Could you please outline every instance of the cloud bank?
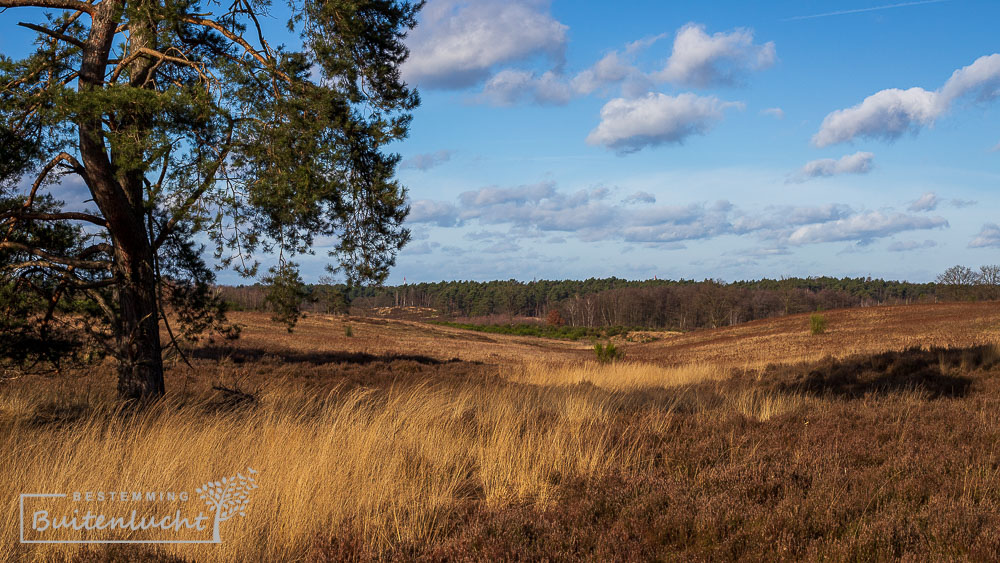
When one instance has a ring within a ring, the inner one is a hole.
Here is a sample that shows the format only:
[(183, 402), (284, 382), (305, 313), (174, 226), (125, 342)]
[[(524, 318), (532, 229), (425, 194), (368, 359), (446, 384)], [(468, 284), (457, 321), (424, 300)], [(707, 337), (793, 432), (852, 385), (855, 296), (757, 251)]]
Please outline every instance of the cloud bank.
[[(949, 223), (942, 217), (886, 211), (857, 210), (843, 204), (828, 204), (809, 206), (773, 206), (758, 210), (741, 209), (727, 201), (681, 205), (657, 205), (653, 195), (638, 191), (619, 203), (611, 202), (607, 187), (568, 192), (560, 191), (550, 182), (512, 187), (491, 186), (461, 193), (456, 203), (424, 200), (413, 202), (409, 222), (449, 226), (473, 224), (488, 228), (505, 224), (511, 229), (505, 236), (514, 241), (522, 238), (548, 236), (557, 233), (572, 235), (583, 241), (610, 241), (668, 245), (729, 235), (754, 235), (773, 248), (846, 241), (868, 244), (875, 240), (905, 232), (946, 228)], [(499, 233), (491, 230), (469, 235), (496, 243)], [(996, 237), (1000, 243), (1000, 228)]]

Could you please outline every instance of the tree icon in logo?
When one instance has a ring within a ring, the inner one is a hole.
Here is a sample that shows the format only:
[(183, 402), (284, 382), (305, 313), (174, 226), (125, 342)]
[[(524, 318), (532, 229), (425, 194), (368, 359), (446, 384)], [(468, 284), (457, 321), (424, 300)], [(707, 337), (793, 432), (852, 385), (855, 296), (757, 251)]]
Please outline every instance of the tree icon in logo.
[(240, 473), (228, 478), (224, 477), (219, 481), (211, 481), (194, 490), (215, 512), (213, 531), (213, 543), (220, 543), (220, 524), (236, 515), (245, 516), (245, 510), (249, 502), (250, 492), (258, 487), (254, 477), (257, 472), (248, 466), (247, 471), (249, 476), (245, 477)]

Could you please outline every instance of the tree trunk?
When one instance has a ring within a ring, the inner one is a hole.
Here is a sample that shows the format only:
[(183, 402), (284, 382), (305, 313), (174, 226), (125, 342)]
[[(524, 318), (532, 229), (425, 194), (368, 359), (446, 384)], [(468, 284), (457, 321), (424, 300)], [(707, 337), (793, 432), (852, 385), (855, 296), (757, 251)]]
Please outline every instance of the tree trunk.
[[(83, 176), (97, 205), (108, 223), (114, 249), (114, 272), (120, 311), (115, 327), (119, 354), (119, 395), (126, 399), (149, 400), (165, 394), (158, 324), (157, 282), (153, 265), (153, 251), (144, 222), (145, 211), (142, 193), (141, 174), (118, 169), (109, 156), (100, 115), (83, 113), (79, 121), (80, 153), (84, 167)], [(83, 49), (78, 89), (82, 92), (104, 88), (104, 76), (116, 30), (124, 5), (124, 0), (105, 0), (99, 4), (92, 18), (90, 33)]]
[(121, 397), (127, 399), (146, 400), (162, 396), (165, 392), (158, 318), (158, 304), (156, 296), (156, 279), (152, 261), (153, 253), (147, 240), (140, 240), (140, 244), (116, 245), (115, 267), (119, 281), (117, 286), (121, 317), (119, 329), (119, 373), (118, 390)]

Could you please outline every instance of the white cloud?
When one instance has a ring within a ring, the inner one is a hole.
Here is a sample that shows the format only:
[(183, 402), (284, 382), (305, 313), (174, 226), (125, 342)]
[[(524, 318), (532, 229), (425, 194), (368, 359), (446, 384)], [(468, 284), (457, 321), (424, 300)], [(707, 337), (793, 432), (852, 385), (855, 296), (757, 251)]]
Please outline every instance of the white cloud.
[(993, 54), (979, 58), (971, 64), (955, 71), (939, 92), (943, 104), (948, 104), (957, 99), (975, 93), (976, 100), (981, 102), (990, 101), (1000, 96), (1000, 54)]
[(453, 204), (449, 203), (430, 200), (418, 200), (411, 203), (410, 210), (407, 221), (411, 223), (432, 223), (442, 227), (450, 227), (458, 224), (458, 210)]
[(440, 243), (434, 242), (423, 241), (416, 244), (407, 245), (402, 252), (406, 255), (425, 255), (433, 253), (434, 250), (441, 247)]
[(947, 112), (955, 101), (973, 93), (977, 101), (985, 102), (1000, 97), (1000, 53), (981, 57), (969, 65), (956, 71), (938, 91), (929, 91), (919, 87), (904, 90), (893, 88), (880, 91), (866, 98), (859, 104), (851, 108), (834, 111), (825, 117), (819, 131), (812, 138), (813, 145), (822, 147), (859, 138), (894, 140), (908, 132), (917, 133), (921, 128), (933, 125), (934, 121)]
[(913, 212), (932, 211), (936, 209), (939, 204), (939, 200), (934, 192), (926, 192), (918, 199), (914, 201), (908, 206), (908, 210)]
[(411, 53), (401, 70), (406, 81), (426, 88), (464, 88), (475, 84), (486, 78), (499, 65), (544, 54), (561, 64), (567, 40), (567, 26), (555, 20), (549, 12), (548, 2), (537, 0), (432, 0), (423, 10), (420, 24), (413, 30), (406, 41)]
[(892, 89), (883, 90), (866, 98), (859, 104), (851, 108), (835, 111), (826, 116), (819, 131), (812, 139), (814, 146), (821, 147), (851, 140), (858, 137), (893, 140), (910, 131), (916, 132), (921, 127), (931, 124), (940, 113), (937, 94), (917, 87), (908, 90)]
[(432, 153), (427, 153), (417, 154), (400, 162), (399, 167), (402, 169), (416, 169), (425, 171), (449, 161), (454, 152), (450, 150), (440, 150)]
[(638, 191), (626, 197), (622, 202), (626, 204), (635, 204), (642, 203), (651, 204), (656, 202), (656, 197), (652, 194), (642, 191)]
[(737, 212), (732, 220), (732, 232), (736, 234), (761, 233), (763, 238), (770, 239), (786, 238), (793, 228), (802, 225), (824, 223), (850, 217), (855, 213), (849, 206), (842, 204), (825, 204), (816, 206), (771, 206), (766, 209), (766, 213), (757, 213)]
[[(728, 201), (702, 202), (683, 205), (656, 205), (651, 194), (640, 191), (617, 203), (610, 199), (611, 190), (603, 187), (570, 192), (559, 190), (552, 182), (510, 187), (491, 186), (461, 193), (456, 203), (426, 201), (414, 202), (411, 220), (445, 226), (466, 226), (478, 229), (465, 234), (464, 238), (484, 246), (505, 242), (515, 243), (527, 238), (546, 238), (570, 235), (583, 242), (612, 241), (646, 244), (662, 249), (688, 241), (710, 239), (721, 236), (755, 236), (766, 248), (782, 250), (768, 253), (774, 255), (787, 253), (789, 247), (843, 241), (867, 245), (875, 240), (906, 232), (948, 227), (948, 222), (943, 218), (883, 211), (857, 211), (846, 205), (834, 203), (810, 206), (770, 206), (760, 210), (741, 209)], [(634, 205), (639, 200), (645, 205)]]
[(625, 61), (617, 51), (613, 51), (602, 58), (588, 69), (581, 72), (570, 82), (574, 91), (580, 94), (586, 95), (598, 90), (604, 89), (611, 85), (622, 81), (630, 74), (638, 71), (632, 65)]
[(902, 252), (925, 249), (932, 248), (937, 246), (936, 242), (928, 239), (922, 242), (913, 240), (892, 242), (887, 248), (890, 252)]
[(647, 37), (627, 43), (625, 50), (626, 54), (632, 55), (647, 49), (660, 40), (669, 36), (669, 33), (661, 33), (657, 35)]
[(806, 225), (795, 229), (788, 237), (788, 243), (798, 245), (812, 243), (843, 241), (858, 241), (862, 243), (904, 231), (948, 227), (948, 222), (942, 217), (921, 217), (896, 213), (888, 214), (878, 211), (855, 214), (850, 217), (820, 224)]
[(738, 83), (746, 72), (771, 67), (776, 60), (775, 43), (770, 42), (760, 45), (753, 43), (753, 31), (746, 29), (737, 29), (729, 33), (719, 32), (708, 36), (703, 25), (690, 23), (680, 29), (675, 37), (672, 53), (664, 69), (653, 75), (657, 80), (694, 87), (704, 88), (722, 85), (732, 85)]
[(839, 159), (820, 159), (808, 162), (795, 174), (789, 178), (788, 182), (803, 182), (810, 179), (820, 177), (827, 177), (842, 174), (866, 174), (872, 169), (873, 153), (860, 151), (853, 154), (844, 156)]
[(503, 70), (488, 80), (477, 100), (498, 106), (508, 106), (530, 98), (534, 103), (563, 105), (569, 102), (572, 96), (570, 88), (555, 73), (548, 71), (537, 77), (533, 72), (517, 70)]
[(776, 118), (777, 119), (783, 119), (785, 114), (783, 110), (779, 107), (774, 107), (772, 108), (767, 108), (760, 111), (760, 115), (768, 115)]
[(729, 107), (743, 108), (743, 103), (722, 101), (715, 97), (700, 97), (690, 93), (684, 93), (677, 96), (670, 96), (660, 93), (649, 93), (644, 97), (632, 100), (621, 98), (612, 99), (601, 109), (601, 122), (588, 136), (586, 140), (589, 145), (600, 145), (625, 153), (637, 151), (645, 147), (669, 143), (681, 143), (691, 135), (707, 133), (723, 116), (723, 111)]
[(459, 197), (460, 202), (467, 207), (478, 208), (495, 205), (506, 204), (523, 205), (530, 202), (538, 202), (543, 199), (555, 197), (556, 193), (554, 184), (550, 182), (538, 183), (540, 184), (524, 185), (513, 188), (502, 188), (494, 186), (485, 187), (478, 190), (463, 192)]
[(983, 225), (982, 229), (973, 239), (968, 246), (971, 248), (984, 248), (989, 247), (996, 248), (1000, 248), (1000, 226), (995, 223), (988, 223)]

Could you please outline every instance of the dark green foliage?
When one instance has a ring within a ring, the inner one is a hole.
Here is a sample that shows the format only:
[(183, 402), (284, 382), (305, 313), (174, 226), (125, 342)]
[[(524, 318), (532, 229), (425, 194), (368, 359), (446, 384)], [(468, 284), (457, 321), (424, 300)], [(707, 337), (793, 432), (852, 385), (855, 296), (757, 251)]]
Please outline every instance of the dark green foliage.
[(625, 355), (624, 352), (619, 349), (612, 343), (608, 342), (607, 344), (595, 343), (594, 346), (594, 351), (598, 361), (602, 363), (610, 363), (616, 361), (623, 360)]
[[(0, 365), (36, 366), (41, 360), (54, 367), (75, 360), (97, 358), (101, 354), (85, 345), (85, 340), (73, 323), (60, 319), (60, 315), (73, 315), (83, 319), (84, 325), (96, 316), (99, 310), (94, 300), (71, 286), (67, 281), (81, 278), (68, 269), (33, 267), (33, 254), (26, 249), (33, 248), (52, 256), (78, 251), (85, 246), (89, 238), (80, 228), (65, 221), (24, 221), (19, 224), (8, 221), (7, 248), (0, 248)], [(0, 198), (0, 214), (14, 213), (24, 208), (27, 198), (19, 196)], [(40, 213), (51, 213), (62, 204), (46, 194), (33, 200), (33, 209)], [(93, 282), (97, 280), (83, 273), (84, 281)], [(100, 254), (96, 249), (90, 256)]]
[(810, 331), (812, 335), (817, 335), (825, 333), (827, 325), (827, 320), (825, 316), (819, 313), (810, 314)]
[(353, 330), (351, 326), (346, 324), (344, 326), (344, 331), (345, 337), (349, 337), (347, 338), (353, 337)]
[[(37, 33), (34, 51), (19, 61), (0, 55), (0, 195), (16, 204), (0, 210), (0, 284), (12, 299), (0, 340), (28, 331), (43, 304), (84, 299), (96, 316), (81, 324), (120, 359), (119, 388), (124, 397), (141, 398), (163, 394), (160, 328), (166, 325), (173, 345), (208, 329), (235, 334), (224, 322), (224, 304), (212, 288), (214, 277), (194, 239), (206, 235), (220, 263), (250, 277), (258, 275), (257, 253), (277, 251), (284, 259), (310, 252), (316, 236), (335, 240), (331, 267), (351, 285), (383, 282), (410, 233), (402, 224), (408, 212), (405, 188), (394, 178), (399, 157), (386, 148), (406, 136), (418, 95), (401, 80), (399, 68), (408, 54), (403, 40), (423, 3), (391, 0), (292, 1), (289, 28), (301, 38), (300, 46), (277, 45), (260, 23), (270, 14), (270, 0), (219, 4), (188, 1), (75, 3), (65, 0), (46, 14), (34, 9), (5, 8), (3, 17), (18, 18)], [(269, 301), (279, 317), (293, 327), (303, 291), (290, 259), (264, 279), (277, 282)], [(67, 209), (43, 194), (63, 177), (84, 184), (92, 196), (82, 209)], [(50, 229), (51, 236), (75, 233), (73, 243), (44, 240), (38, 229)], [(24, 283), (30, 285), (40, 301), (27, 300)], [(176, 315), (177, 327), (170, 326), (165, 309)], [(330, 298), (328, 307), (341, 311), (345, 306)]]
[(269, 286), (266, 300), (271, 308), (273, 320), (286, 324), (288, 332), (292, 332), (301, 314), (300, 305), (307, 295), (301, 278), (293, 263), (283, 263), (278, 266), (271, 268), (264, 280)]

